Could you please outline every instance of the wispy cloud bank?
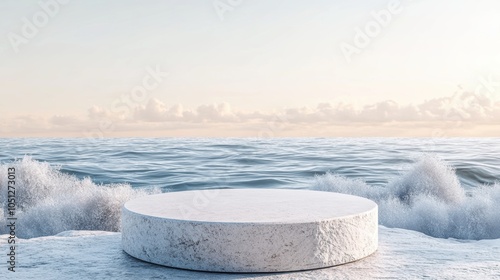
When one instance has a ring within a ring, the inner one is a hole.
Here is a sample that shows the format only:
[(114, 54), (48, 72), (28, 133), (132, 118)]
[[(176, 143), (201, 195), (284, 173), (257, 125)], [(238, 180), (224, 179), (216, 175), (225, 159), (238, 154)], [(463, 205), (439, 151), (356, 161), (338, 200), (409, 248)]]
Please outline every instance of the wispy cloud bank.
[[(351, 104), (341, 103), (321, 103), (314, 107), (285, 108), (280, 111), (271, 113), (259, 112), (245, 112), (233, 109), (230, 104), (225, 103), (202, 105), (194, 109), (185, 108), (181, 103), (169, 106), (161, 101), (153, 98), (145, 105), (138, 105), (131, 116), (125, 119), (129, 121), (160, 122), (169, 122), (173, 121), (182, 122), (242, 122), (259, 120), (264, 121), (270, 120), (278, 116), (283, 118), (292, 123), (314, 123), (318, 122), (338, 124), (345, 123), (374, 123), (401, 122), (457, 120), (472, 122), (493, 122), (500, 117), (500, 103), (489, 96), (464, 92), (448, 97), (432, 99), (419, 104), (402, 105), (390, 100), (383, 101), (361, 107), (357, 107)], [(89, 111), (90, 119), (105, 118), (112, 118), (112, 113), (95, 105)]]
[[(153, 98), (143, 105), (139, 104), (126, 115), (120, 112), (113, 112), (109, 109), (97, 106), (89, 107), (87, 116), (56, 115), (46, 118), (31, 116), (20, 116), (4, 121), (0, 125), (0, 133), (7, 135), (24, 135), (29, 132), (70, 134), (76, 136), (80, 132), (99, 127), (109, 133), (113, 134), (133, 136), (139, 130), (141, 134), (165, 136), (172, 132), (172, 136), (196, 136), (198, 130), (201, 136), (257, 136), (259, 131), (271, 128), (274, 132), (278, 126), (283, 136), (361, 136), (432, 136), (432, 130), (436, 128), (443, 130), (453, 130), (452, 136), (500, 136), (494, 127), (500, 126), (500, 102), (490, 96), (465, 92), (461, 92), (449, 97), (431, 99), (418, 104), (401, 104), (388, 100), (360, 107), (344, 103), (321, 103), (314, 107), (285, 108), (274, 112), (247, 112), (235, 109), (228, 103), (207, 104), (192, 108), (186, 108), (180, 104), (168, 105), (160, 100)], [(231, 135), (230, 129), (238, 132)], [(478, 127), (477, 133), (471, 132)], [(411, 129), (412, 133), (404, 132)], [(384, 135), (384, 130), (389, 135)]]

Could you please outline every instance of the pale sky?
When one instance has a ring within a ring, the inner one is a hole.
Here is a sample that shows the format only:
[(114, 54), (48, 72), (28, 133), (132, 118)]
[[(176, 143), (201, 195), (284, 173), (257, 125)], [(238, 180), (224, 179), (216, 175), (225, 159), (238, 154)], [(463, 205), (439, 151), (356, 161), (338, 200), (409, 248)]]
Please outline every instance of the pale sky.
[(33, 1), (3, 0), (0, 5), (0, 137), (50, 136), (54, 137), (96, 135), (107, 137), (128, 136), (239, 136), (258, 137), (263, 134), (274, 136), (500, 136), (500, 2), (495, 0), (429, 0), (293, 1), (236, 0), (120, 1), (37, 0)]

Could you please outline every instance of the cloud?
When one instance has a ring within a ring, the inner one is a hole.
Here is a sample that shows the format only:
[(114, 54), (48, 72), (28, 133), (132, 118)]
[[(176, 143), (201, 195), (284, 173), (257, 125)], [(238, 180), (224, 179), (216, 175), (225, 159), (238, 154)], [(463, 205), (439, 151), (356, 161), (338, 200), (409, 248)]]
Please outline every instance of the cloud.
[(56, 115), (46, 118), (34, 116), (20, 116), (9, 119), (0, 119), (0, 135), (18, 135), (56, 132), (62, 135), (80, 136), (87, 134), (110, 136), (143, 136), (147, 135), (170, 136), (256, 136), (261, 135), (284, 136), (413, 136), (499, 136), (500, 103), (491, 96), (461, 92), (448, 97), (437, 98), (425, 101), (419, 104), (400, 104), (394, 101), (386, 100), (360, 107), (345, 103), (321, 103), (313, 107), (300, 107), (286, 108), (272, 112), (247, 112), (235, 109), (227, 102), (201, 105), (193, 109), (187, 108), (180, 104), (168, 105), (160, 100), (153, 98), (126, 111), (114, 113), (109, 109), (98, 106), (89, 107), (87, 116)]
[(232, 111), (231, 107), (227, 102), (218, 104), (202, 105), (198, 107), (196, 111), (198, 119), (202, 121), (223, 121), (221, 122), (228, 121), (238, 121), (239, 117), (234, 113)]
[(407, 104), (403, 105), (391, 100), (383, 101), (361, 107), (357, 107), (351, 104), (341, 103), (321, 103), (314, 107), (302, 107), (288, 108), (272, 113), (255, 112), (251, 113), (235, 110), (227, 103), (202, 105), (194, 109), (187, 109), (179, 104), (168, 106), (160, 100), (151, 98), (146, 105), (136, 106), (133, 116), (129, 117), (129, 121), (164, 122), (174, 121), (179, 122), (229, 123), (255, 121), (268, 121), (278, 117), (289, 123), (323, 123), (338, 124), (361, 123), (369, 124), (399, 122), (435, 122), (452, 121), (475, 122), (494, 122), (500, 115), (500, 103), (487, 96), (464, 92), (452, 96), (425, 101), (419, 104)]
[(148, 121), (164, 121), (168, 120), (167, 113), (168, 110), (165, 104), (160, 101), (153, 98), (149, 100), (146, 106), (140, 106), (135, 109), (135, 114), (134, 118), (137, 120)]
[(60, 126), (71, 126), (80, 125), (82, 122), (83, 121), (79, 118), (75, 116), (65, 115), (54, 115), (56, 116), (52, 116), (49, 120), (49, 123), (53, 125)]
[(94, 120), (96, 120), (106, 118), (111, 118), (112, 114), (107, 110), (96, 105), (95, 105), (88, 109), (88, 115), (89, 119)]
[(145, 105), (137, 106), (134, 111), (134, 114), (131, 119), (136, 121), (157, 122), (174, 121), (197, 122), (234, 122), (240, 120), (239, 115), (233, 112), (230, 105), (226, 102), (215, 104), (202, 105), (193, 110), (186, 109), (180, 104), (176, 104), (170, 107), (169, 107), (161, 101), (152, 97)]
[(299, 108), (291, 108), (284, 111), (283, 117), (291, 122), (300, 122), (304, 123), (317, 122), (322, 122), (335, 124), (364, 123), (369, 124), (399, 122), (434, 122), (453, 121), (476, 122), (495, 122), (500, 114), (500, 103), (487, 96), (468, 93), (458, 93), (450, 97), (433, 99), (416, 105), (402, 105), (390, 100), (380, 102), (364, 106), (360, 108), (354, 106), (350, 104), (338, 103), (339, 104), (321, 103), (314, 109), (305, 107)]

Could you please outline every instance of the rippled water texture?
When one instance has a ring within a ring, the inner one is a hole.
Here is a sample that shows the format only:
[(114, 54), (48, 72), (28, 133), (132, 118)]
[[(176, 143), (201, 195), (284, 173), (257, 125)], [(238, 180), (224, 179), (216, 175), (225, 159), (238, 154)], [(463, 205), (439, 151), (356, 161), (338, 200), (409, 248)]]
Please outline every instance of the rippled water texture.
[[(299, 188), (348, 193), (367, 197), (377, 202), (380, 208), (380, 223), (386, 226), (410, 229), (440, 238), (481, 239), (500, 238), (500, 139), (398, 139), (394, 138), (284, 139), (196, 139), (171, 138), (167, 139), (107, 139), (90, 141), (86, 139), (0, 139), (0, 174), (5, 174), (7, 167), (16, 166), (20, 213), (19, 222), (23, 231), (19, 236), (32, 237), (56, 234), (65, 230), (97, 230), (118, 231), (120, 224), (120, 207), (126, 201), (136, 196), (159, 192), (214, 188)], [(4, 175), (0, 178), (2, 201), (5, 201), (6, 179)]]

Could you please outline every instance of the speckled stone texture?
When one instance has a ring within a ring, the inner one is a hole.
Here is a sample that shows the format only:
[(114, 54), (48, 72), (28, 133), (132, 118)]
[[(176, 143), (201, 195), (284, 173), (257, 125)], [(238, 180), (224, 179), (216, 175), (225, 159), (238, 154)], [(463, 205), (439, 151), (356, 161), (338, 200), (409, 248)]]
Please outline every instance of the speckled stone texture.
[(173, 267), (196, 270), (223, 272), (273, 272), (302, 270), (320, 268), (342, 264), (360, 259), (369, 255), (376, 251), (378, 244), (378, 218), (377, 205), (372, 201), (364, 198), (336, 193), (304, 190), (262, 189), (241, 189), (233, 190), (226, 189), (222, 190), (176, 192), (142, 197), (128, 202), (124, 205), (122, 215), (122, 245), (124, 250), (132, 256), (145, 261)]

